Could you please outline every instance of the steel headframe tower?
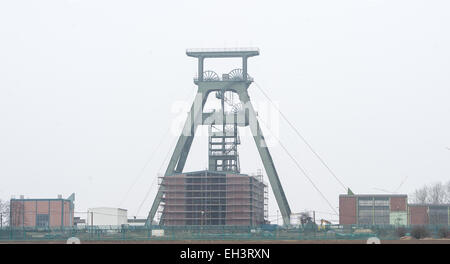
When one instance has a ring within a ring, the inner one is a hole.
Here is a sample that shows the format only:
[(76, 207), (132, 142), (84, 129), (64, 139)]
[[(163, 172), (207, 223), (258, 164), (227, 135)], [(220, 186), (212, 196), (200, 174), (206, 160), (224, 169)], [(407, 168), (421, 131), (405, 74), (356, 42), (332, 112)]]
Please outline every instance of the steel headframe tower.
[[(175, 173), (181, 173), (185, 165), (188, 154), (193, 141), (196, 130), (199, 125), (222, 124), (237, 124), (241, 127), (249, 126), (262, 161), (279, 208), (283, 218), (284, 225), (289, 225), (291, 212), (289, 205), (284, 192), (271, 156), (259, 124), (256, 113), (250, 101), (249, 95), (247, 90), (254, 79), (247, 74), (247, 58), (259, 55), (259, 49), (255, 48), (239, 48), (237, 49), (188, 49), (186, 52), (187, 56), (198, 58), (198, 77), (194, 78), (194, 83), (198, 86), (198, 90), (184, 126), (164, 175), (164, 177), (169, 177)], [(204, 113), (203, 109), (208, 97), (211, 92), (222, 93), (222, 97), (227, 90), (237, 94), (243, 107), (233, 114), (224, 114), (224, 112), (214, 112)], [(214, 71), (204, 71), (204, 62), (206, 58), (242, 58), (242, 69), (237, 69), (233, 70), (228, 74), (223, 74), (221, 79)], [(160, 186), (149, 213), (147, 220), (146, 225), (151, 225), (159, 206), (163, 196), (162, 186)]]

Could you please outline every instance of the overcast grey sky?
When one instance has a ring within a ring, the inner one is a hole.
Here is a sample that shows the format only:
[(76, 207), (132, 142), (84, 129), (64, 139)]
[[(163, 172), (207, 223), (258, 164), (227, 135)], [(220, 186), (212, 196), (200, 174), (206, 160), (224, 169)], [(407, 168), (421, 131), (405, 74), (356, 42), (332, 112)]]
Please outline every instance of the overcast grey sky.
[[(237, 1), (114, 1), (57, 0), (51, 1), (0, 1), (0, 198), (5, 199), (22, 194), (29, 197), (53, 197), (76, 193), (76, 211), (81, 212), (93, 206), (119, 206), (129, 210), (129, 215), (146, 216), (156, 191), (155, 176), (165, 170), (164, 158), (172, 149), (176, 136), (168, 132), (180, 113), (176, 111), (181, 102), (191, 103), (196, 90), (192, 78), (196, 72), (196, 60), (185, 55), (185, 48), (260, 47), (261, 55), (249, 60), (249, 73), (329, 164), (341, 180), (356, 193), (377, 193), (376, 188), (395, 190), (404, 178), (409, 177), (398, 192), (409, 193), (421, 185), (450, 179), (450, 112), (450, 3), (446, 1)], [(326, 213), (333, 212), (277, 144), (271, 151), (293, 213), (311, 208)], [(279, 137), (335, 207), (343, 190), (300, 141), (284, 121), (280, 119)], [(243, 137), (240, 149), (242, 171), (250, 173), (263, 168), (251, 138)], [(205, 169), (207, 160), (207, 137), (197, 137), (185, 170)], [(217, 60), (206, 65), (220, 74), (233, 69), (232, 60), (223, 64)], [(254, 85), (248, 90), (255, 104), (268, 102)], [(275, 199), (270, 195), (270, 215), (277, 215)], [(322, 214), (329, 220), (338, 216)], [(143, 201), (150, 187), (149, 196)]]

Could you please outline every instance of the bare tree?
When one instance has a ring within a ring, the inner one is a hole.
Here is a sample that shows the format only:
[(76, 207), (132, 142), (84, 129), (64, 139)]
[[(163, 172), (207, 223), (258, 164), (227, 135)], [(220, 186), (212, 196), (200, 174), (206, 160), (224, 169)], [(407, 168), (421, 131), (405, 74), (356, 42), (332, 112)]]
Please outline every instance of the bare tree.
[(425, 186), (419, 189), (416, 189), (412, 196), (413, 203), (417, 203), (422, 204), (426, 203), (428, 198), (428, 188)]
[(446, 185), (440, 182), (432, 184), (428, 186), (427, 185), (415, 190), (412, 196), (412, 202), (415, 203), (423, 204), (427, 203), (432, 204), (441, 204), (450, 202), (450, 180)]
[(8, 225), (9, 217), (9, 202), (5, 202), (0, 199), (0, 225), (3, 227), (7, 225)]
[(308, 223), (312, 222), (312, 216), (311, 218), (309, 212), (304, 211), (306, 212), (300, 212), (300, 217), (299, 217), (301, 225), (303, 226)]
[(429, 189), (429, 203), (434, 204), (442, 204), (446, 202), (447, 200), (447, 194), (446, 189), (443, 184), (439, 182), (432, 185)]
[(450, 181), (448, 181), (446, 185), (446, 190), (447, 196), (446, 203), (450, 203)]

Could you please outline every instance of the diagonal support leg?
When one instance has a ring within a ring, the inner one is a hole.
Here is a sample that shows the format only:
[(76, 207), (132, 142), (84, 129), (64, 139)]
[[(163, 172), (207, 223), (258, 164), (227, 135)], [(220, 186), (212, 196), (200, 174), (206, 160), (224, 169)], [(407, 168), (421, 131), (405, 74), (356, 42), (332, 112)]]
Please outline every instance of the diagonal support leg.
[(188, 153), (189, 155), (190, 148), (192, 144), (194, 137), (193, 135), (192, 135), (188, 137), (186, 141), (185, 146), (183, 149), (176, 167), (175, 172), (180, 173), (183, 171), (187, 159)]
[[(192, 105), (186, 121), (184, 125), (182, 133), (177, 142), (177, 144), (171, 158), (165, 173), (164, 177), (170, 176), (175, 172), (182, 172), (195, 134), (198, 125), (202, 123), (202, 116), (203, 108), (207, 98), (208, 94), (199, 91), (196, 96)], [(157, 210), (160, 204), (163, 195), (163, 191), (161, 185), (158, 190), (157, 194), (153, 202), (151, 209), (147, 218), (146, 225), (151, 225)]]
[(250, 101), (249, 94), (245, 91), (239, 93), (239, 97), (241, 101), (244, 105), (245, 109), (248, 109), (250, 126), (251, 131), (256, 145), (261, 158), (270, 183), (272, 189), (283, 218), (284, 225), (290, 225), (290, 219), (291, 211), (286, 197), (280, 181), (275, 167), (271, 156), (269, 150), (267, 146), (257, 118), (256, 113)]

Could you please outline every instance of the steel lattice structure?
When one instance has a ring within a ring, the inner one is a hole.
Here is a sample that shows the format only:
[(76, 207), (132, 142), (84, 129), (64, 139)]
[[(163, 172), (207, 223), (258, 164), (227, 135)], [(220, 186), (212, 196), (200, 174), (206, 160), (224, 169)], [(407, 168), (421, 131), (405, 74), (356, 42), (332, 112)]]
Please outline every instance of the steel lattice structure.
[[(252, 134), (282, 216), (285, 226), (290, 224), (291, 211), (276, 169), (262, 132), (254, 109), (247, 91), (253, 80), (247, 73), (247, 58), (259, 55), (259, 50), (254, 48), (240, 49), (210, 49), (206, 50), (196, 49), (186, 50), (187, 55), (198, 59), (198, 77), (194, 78), (194, 82), (198, 87), (197, 93), (182, 131), (163, 177), (168, 177), (182, 173), (197, 129), (199, 125), (209, 125), (222, 126), (222, 135), (213, 134), (214, 137), (227, 137), (225, 131), (232, 131), (231, 137), (235, 142), (227, 148), (224, 143), (223, 150), (236, 151), (235, 146), (239, 144), (237, 134), (237, 127), (249, 127)], [(208, 58), (231, 58), (229, 57), (242, 58), (242, 68), (233, 70), (227, 74), (223, 74), (221, 79), (214, 71), (204, 71), (204, 61)], [(217, 97), (222, 101), (222, 111), (204, 112), (204, 107), (210, 92), (215, 92)], [(224, 111), (224, 102), (226, 102), (225, 92), (232, 92), (238, 95), (239, 101), (242, 106), (229, 113)], [(163, 197), (163, 186), (160, 186), (149, 213), (146, 225), (150, 225), (156, 214)], [(230, 159), (229, 163), (219, 166), (223, 170), (239, 173), (239, 167), (237, 154), (232, 158), (234, 154), (222, 158), (221, 165), (225, 160)], [(218, 158), (212, 158), (210, 154), (210, 170), (218, 170), (217, 162)]]

